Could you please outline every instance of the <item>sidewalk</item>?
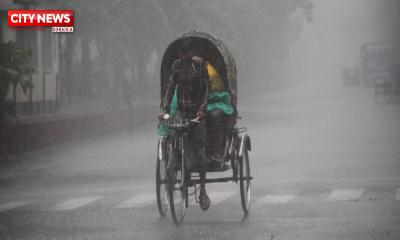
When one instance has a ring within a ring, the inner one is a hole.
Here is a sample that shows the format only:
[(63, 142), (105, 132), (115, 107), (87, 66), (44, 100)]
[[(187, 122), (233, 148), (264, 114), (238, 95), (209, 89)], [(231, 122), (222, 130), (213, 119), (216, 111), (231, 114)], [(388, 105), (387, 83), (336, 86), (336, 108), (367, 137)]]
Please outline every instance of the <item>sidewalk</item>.
[(137, 125), (146, 124), (147, 120), (157, 115), (157, 108), (149, 105), (135, 108), (131, 113), (126, 110), (122, 110), (114, 112), (109, 112), (90, 114), (52, 114), (35, 117), (26, 117), (4, 123), (0, 127), (0, 162), (9, 160), (12, 155), (19, 154), (29, 151), (56, 146), (62, 144), (115, 133), (127, 131), (133, 131)]

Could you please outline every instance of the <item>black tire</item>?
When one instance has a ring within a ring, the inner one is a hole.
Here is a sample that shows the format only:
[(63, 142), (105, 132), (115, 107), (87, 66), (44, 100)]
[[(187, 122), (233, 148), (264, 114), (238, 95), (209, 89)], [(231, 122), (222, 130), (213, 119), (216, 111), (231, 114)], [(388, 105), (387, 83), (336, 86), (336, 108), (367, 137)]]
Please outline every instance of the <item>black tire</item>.
[(249, 212), (251, 200), (251, 183), (250, 176), (251, 178), (250, 171), (248, 148), (244, 147), (242, 156), (239, 163), (240, 189), (241, 200), (243, 212), (244, 212), (244, 216), (247, 217)]
[(167, 170), (168, 174), (168, 191), (171, 214), (173, 220), (176, 226), (178, 226), (183, 222), (185, 214), (187, 197), (186, 192), (187, 194), (187, 187), (183, 187), (184, 185), (184, 180), (185, 176), (184, 172), (185, 166), (179, 166), (182, 165), (177, 163), (181, 160), (179, 152), (173, 149), (172, 144), (170, 147), (169, 162)]
[[(157, 204), (160, 216), (162, 218), (166, 216), (168, 212), (169, 206), (168, 188), (167, 185), (167, 175), (166, 158), (167, 154), (163, 152), (166, 148), (162, 148), (162, 141), (161, 139), (158, 143), (158, 154), (156, 166), (156, 186)], [(159, 156), (161, 155), (159, 154), (163, 155), (165, 156)]]
[(231, 141), (235, 141), (233, 151), (231, 154), (231, 164), (233, 176), (234, 181), (237, 183), (239, 179), (239, 159), (239, 145), (237, 142), (237, 141), (241, 142), (238, 140), (234, 139)]

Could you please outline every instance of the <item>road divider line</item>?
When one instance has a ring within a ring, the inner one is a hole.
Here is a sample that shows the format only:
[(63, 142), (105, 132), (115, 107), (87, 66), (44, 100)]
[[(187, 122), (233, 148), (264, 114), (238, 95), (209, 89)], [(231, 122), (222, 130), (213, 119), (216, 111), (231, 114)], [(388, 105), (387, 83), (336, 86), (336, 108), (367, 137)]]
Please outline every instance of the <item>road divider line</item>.
[(13, 202), (12, 202), (0, 204), (0, 212), (2, 212), (17, 208), (30, 204), (32, 202), (26, 201), (15, 201)]
[(256, 202), (259, 204), (273, 204), (286, 203), (290, 201), (295, 198), (298, 194), (299, 193), (274, 193), (272, 194), (268, 194), (261, 198)]
[(117, 206), (114, 208), (134, 208), (143, 207), (152, 203), (156, 201), (156, 197), (155, 193), (150, 193), (152, 194), (145, 194), (137, 195), (131, 198)]
[(90, 204), (99, 199), (103, 197), (99, 197), (97, 196), (95, 197), (87, 197), (70, 199), (64, 202), (57, 204), (52, 207), (51, 206), (51, 210), (72, 210), (86, 205)]
[(364, 192), (367, 189), (363, 188), (361, 189), (337, 189), (332, 192), (326, 199), (326, 201), (342, 201), (355, 200), (359, 198)]
[(396, 200), (400, 200), (400, 188), (398, 188), (396, 194), (395, 198)]

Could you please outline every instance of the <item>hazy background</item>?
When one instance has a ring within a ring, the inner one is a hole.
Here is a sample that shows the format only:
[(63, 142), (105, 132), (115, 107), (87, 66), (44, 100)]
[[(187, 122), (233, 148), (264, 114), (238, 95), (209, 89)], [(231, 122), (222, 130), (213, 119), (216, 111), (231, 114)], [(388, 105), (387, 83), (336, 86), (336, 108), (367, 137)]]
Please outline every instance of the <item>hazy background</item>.
[[(198, 1), (172, 0), (168, 1), (144, 0), (127, 1), (121, 0), (110, 1), (100, 0), (95, 3), (81, 0), (65, 1), (8, 1), (0, 5), (0, 16), (6, 18), (6, 9), (14, 7), (36, 8), (73, 9), (75, 13), (75, 32), (71, 34), (51, 34), (49, 30), (42, 30), (40, 39), (35, 31), (18, 31), (10, 30), (3, 21), (1, 38), (4, 42), (15, 41), (17, 45), (34, 51), (32, 60), (37, 71), (33, 78), (32, 99), (22, 91), (22, 87), (17, 86), (16, 111), (11, 116), (24, 116), (28, 113), (23, 106), (33, 104), (46, 106), (46, 102), (56, 102), (56, 107), (44, 108), (38, 113), (97, 113), (121, 110), (144, 105), (157, 105), (159, 101), (159, 76), (160, 62), (164, 51), (168, 44), (186, 32), (193, 30), (208, 32), (221, 39), (229, 48), (237, 62), (240, 99), (251, 93), (259, 94), (284, 88), (292, 84), (301, 84), (307, 80), (326, 81), (333, 82), (332, 77), (340, 77), (341, 71), (344, 67), (357, 67), (360, 63), (360, 47), (362, 43), (378, 41), (398, 42), (399, 30), (399, 2), (395, 0), (376, 1), (372, 0), (322, 0), (318, 1), (306, 0), (260, 0), (248, 1), (232, 0)], [(48, 78), (47, 83), (46, 97), (42, 97), (43, 78)], [(13, 97), (10, 92), (8, 98), (9, 102)]]
[(356, 67), (360, 65), (360, 48), (363, 43), (370, 42), (390, 42), (399, 43), (399, 27), (397, 23), (399, 19), (399, 2), (388, 0), (381, 1), (365, 0), (356, 0), (348, 1), (342, 0), (334, 1), (324, 0), (315, 2), (315, 8), (313, 13), (314, 21), (313, 23), (305, 25), (299, 39), (291, 45), (290, 65), (289, 72), (296, 73), (298, 72), (310, 79), (318, 77), (319, 81), (340, 81), (341, 73), (341, 69), (345, 67)]
[[(382, 41), (387, 42), (398, 42), (399, 28), (397, 21), (399, 17), (399, 2), (395, 0), (373, 1), (374, 0), (332, 1), (326, 0), (314, 2), (305, 0), (261, 1), (184, 1), (174, 0), (169, 2), (159, 1), (104, 1), (95, 5), (82, 1), (74, 1), (65, 5), (76, 9), (76, 32), (72, 35), (65, 35), (65, 39), (61, 39), (62, 59), (60, 74), (63, 90), (64, 99), (88, 98), (99, 98), (109, 102), (127, 101), (153, 103), (158, 102), (160, 60), (166, 47), (171, 41), (187, 31), (194, 30), (208, 32), (220, 38), (228, 46), (237, 62), (240, 98), (250, 93), (260, 94), (282, 88), (292, 84), (302, 84), (305, 80), (336, 82), (340, 82), (341, 70), (345, 67), (357, 67), (360, 63), (360, 46), (366, 42)], [(74, 57), (78, 52), (81, 48), (81, 59)]]

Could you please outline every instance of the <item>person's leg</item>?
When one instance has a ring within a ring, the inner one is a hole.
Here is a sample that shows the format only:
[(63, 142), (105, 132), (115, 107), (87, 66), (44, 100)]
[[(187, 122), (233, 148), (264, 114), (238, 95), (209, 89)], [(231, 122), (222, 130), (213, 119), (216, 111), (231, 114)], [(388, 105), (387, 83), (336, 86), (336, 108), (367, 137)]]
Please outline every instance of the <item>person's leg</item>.
[(206, 189), (205, 182), (206, 178), (207, 164), (205, 160), (203, 160), (200, 169), (200, 191), (199, 202), (201, 209), (205, 211), (206, 210), (208, 209), (211, 203), (211, 202), (207, 194)]
[(207, 165), (205, 153), (205, 146), (207, 138), (207, 133), (204, 119), (198, 126), (194, 126), (189, 137), (192, 139), (193, 149), (195, 153), (196, 158), (200, 161), (200, 167), (199, 171), (200, 179), (200, 197), (199, 195), (200, 205), (201, 209), (205, 211), (209, 208), (210, 204), (210, 200), (206, 192), (206, 188), (205, 183), (206, 177)]
[(213, 109), (215, 110), (210, 111), (207, 116), (207, 132), (208, 142), (211, 154), (211, 159), (217, 161), (222, 162), (223, 158), (223, 153), (225, 142), (225, 121), (226, 115), (222, 110), (218, 109)]

